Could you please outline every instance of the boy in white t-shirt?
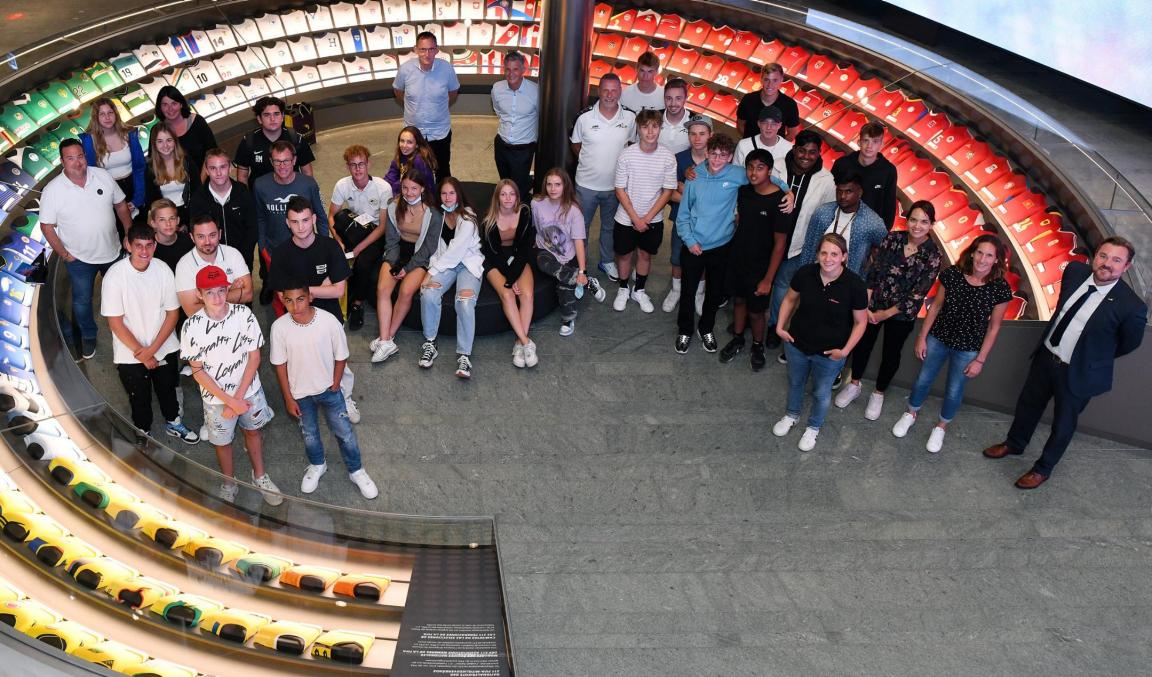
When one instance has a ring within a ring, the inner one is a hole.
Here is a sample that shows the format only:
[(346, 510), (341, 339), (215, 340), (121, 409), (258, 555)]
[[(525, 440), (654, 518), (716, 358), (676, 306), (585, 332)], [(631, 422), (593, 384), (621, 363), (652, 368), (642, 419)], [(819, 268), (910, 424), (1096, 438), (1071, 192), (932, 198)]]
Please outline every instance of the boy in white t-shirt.
[(229, 303), (228, 296), (231, 285), (225, 272), (216, 265), (202, 267), (196, 274), (197, 295), (204, 306), (185, 322), (180, 344), (180, 356), (189, 362), (194, 377), (201, 388), (208, 441), (214, 445), (221, 471), (227, 477), (218, 494), (226, 501), (235, 500), (238, 488), (233, 479), (233, 438), (238, 424), (243, 431), (246, 447), (252, 467), (252, 481), (262, 492), (265, 501), (273, 507), (284, 500), (264, 469), (260, 429), (273, 419), (274, 413), (268, 405), (257, 372), (263, 338), (255, 317), (246, 306)]
[(174, 332), (179, 310), (173, 274), (165, 263), (154, 259), (157, 244), (154, 229), (143, 224), (130, 227), (126, 239), (130, 256), (112, 265), (103, 277), (101, 292), (101, 314), (106, 317), (113, 336), (113, 356), (120, 379), (128, 395), (133, 424), (144, 434), (149, 434), (153, 420), (151, 395), (154, 391), (167, 424), (166, 433), (189, 444), (198, 443), (199, 436), (187, 428), (180, 419), (178, 397), (178, 344)]
[(378, 494), (377, 487), (362, 466), (357, 435), (351, 424), (341, 388), (341, 383), (349, 353), (347, 341), (342, 325), (333, 314), (312, 305), (312, 296), (306, 280), (288, 280), (278, 292), (287, 312), (273, 323), (270, 333), (270, 361), (275, 367), (288, 415), (299, 418), (309, 465), (301, 482), (301, 491), (306, 494), (313, 493), (327, 468), (319, 426), (319, 414), (322, 409), (331, 431), (336, 438), (351, 480), (356, 484), (365, 499), (374, 499)]

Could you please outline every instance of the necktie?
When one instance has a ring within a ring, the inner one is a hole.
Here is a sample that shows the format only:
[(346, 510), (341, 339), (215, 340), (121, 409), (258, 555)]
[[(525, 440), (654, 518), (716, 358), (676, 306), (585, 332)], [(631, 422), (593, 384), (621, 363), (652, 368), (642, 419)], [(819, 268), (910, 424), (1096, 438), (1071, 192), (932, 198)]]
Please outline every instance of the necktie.
[(1096, 292), (1096, 287), (1088, 284), (1087, 291), (1078, 298), (1065, 313), (1053, 331), (1049, 339), (1050, 344), (1054, 347), (1058, 347), (1063, 336), (1073, 318), (1092, 294)]

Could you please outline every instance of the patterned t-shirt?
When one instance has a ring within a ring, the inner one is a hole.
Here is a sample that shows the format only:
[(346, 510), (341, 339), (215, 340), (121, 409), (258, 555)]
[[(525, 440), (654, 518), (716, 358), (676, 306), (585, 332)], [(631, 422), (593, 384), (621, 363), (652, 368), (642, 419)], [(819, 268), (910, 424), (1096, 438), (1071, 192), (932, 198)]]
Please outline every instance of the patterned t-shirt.
[(998, 305), (1010, 301), (1012, 297), (1012, 291), (1006, 280), (1002, 278), (979, 286), (970, 285), (960, 267), (952, 266), (940, 273), (939, 281), (946, 291), (944, 303), (929, 333), (950, 348), (959, 351), (979, 351), (985, 336), (993, 309)]
[(574, 257), (576, 252), (574, 240), (587, 240), (586, 228), (582, 213), (576, 204), (563, 213), (547, 199), (542, 199), (531, 202), (531, 209), (536, 230), (536, 244), (538, 248), (549, 252), (561, 263), (566, 263)]
[[(212, 320), (203, 309), (191, 316), (184, 325), (180, 346), (180, 359), (203, 363), (203, 368), (222, 390), (234, 396), (241, 380), (248, 360), (248, 353), (263, 346), (264, 340), (255, 316), (245, 305), (230, 304), (228, 313), (222, 321)], [(247, 400), (262, 388), (258, 373), (243, 397)], [(205, 404), (223, 404), (218, 398), (202, 387), (201, 394)]]

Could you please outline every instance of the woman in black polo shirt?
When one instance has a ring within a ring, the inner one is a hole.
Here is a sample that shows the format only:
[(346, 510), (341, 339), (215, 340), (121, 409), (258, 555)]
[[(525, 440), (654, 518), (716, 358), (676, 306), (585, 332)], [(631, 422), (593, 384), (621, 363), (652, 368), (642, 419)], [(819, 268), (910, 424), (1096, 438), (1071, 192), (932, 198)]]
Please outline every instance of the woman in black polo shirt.
[(788, 363), (789, 386), (786, 413), (773, 427), (773, 434), (781, 437), (787, 434), (800, 417), (805, 389), (810, 375), (813, 379), (812, 393), (813, 401), (806, 428), (798, 444), (800, 451), (809, 451), (813, 448), (831, 401), (832, 383), (867, 327), (867, 289), (863, 280), (844, 266), (847, 256), (847, 245), (843, 237), (832, 232), (821, 237), (816, 263), (804, 266), (797, 270), (781, 306), (776, 332), (783, 341)]

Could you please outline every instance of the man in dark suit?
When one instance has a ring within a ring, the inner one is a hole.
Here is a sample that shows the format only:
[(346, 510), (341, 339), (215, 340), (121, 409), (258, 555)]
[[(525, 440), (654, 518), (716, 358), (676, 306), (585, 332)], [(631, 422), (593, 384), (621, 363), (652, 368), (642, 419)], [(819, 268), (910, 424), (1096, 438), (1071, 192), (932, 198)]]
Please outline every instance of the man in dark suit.
[(1034, 354), (1030, 370), (1017, 402), (1014, 419), (1006, 440), (984, 450), (984, 456), (994, 459), (1023, 454), (1050, 400), (1056, 399), (1050, 435), (1038, 460), (1014, 485), (1021, 489), (1035, 489), (1046, 481), (1064, 453), (1076, 429), (1078, 417), (1091, 398), (1112, 389), (1114, 359), (1136, 350), (1141, 343), (1147, 322), (1147, 306), (1120, 277), (1130, 266), (1135, 253), (1133, 245), (1121, 237), (1109, 237), (1098, 247), (1090, 266), (1079, 262), (1071, 262), (1063, 273), (1059, 303)]

